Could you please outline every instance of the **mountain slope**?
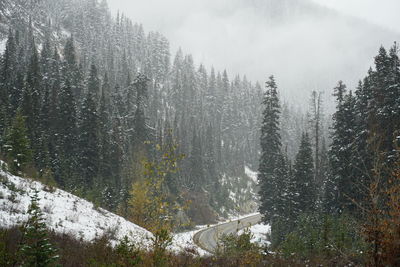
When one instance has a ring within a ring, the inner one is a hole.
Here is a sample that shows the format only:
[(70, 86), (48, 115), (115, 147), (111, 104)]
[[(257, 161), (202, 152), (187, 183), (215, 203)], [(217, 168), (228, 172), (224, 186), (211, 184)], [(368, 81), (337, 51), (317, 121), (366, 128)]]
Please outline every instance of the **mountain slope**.
[[(134, 147), (140, 138), (147, 137), (150, 144), (178, 143), (179, 152), (187, 156), (179, 163), (180, 171), (167, 181), (168, 191), (173, 193), (172, 199), (178, 196), (197, 196), (205, 201), (191, 201), (190, 212), (199, 214), (196, 204), (205, 203), (203, 215), (194, 223), (210, 223), (220, 215), (215, 212), (223, 207), (236, 207), (229, 197), (229, 191), (237, 192), (248, 187), (244, 176), (245, 164), (256, 170), (259, 131), (261, 87), (252, 83), (243, 76), (230, 77), (226, 71), (208, 70), (203, 66), (196, 64), (191, 56), (179, 51), (172, 62), (168, 39), (156, 32), (146, 33), (141, 25), (134, 23), (123, 15), (111, 16), (105, 1), (89, 0), (44, 0), (35, 2), (34, 9), (27, 8), (25, 0), (14, 1), (8, 0), (0, 8), (1, 23), (10, 29), (16, 44), (16, 73), (22, 74), (20, 80), (26, 82), (33, 50), (40, 54), (37, 92), (40, 97), (35, 100), (35, 105), (43, 107), (48, 103), (56, 108), (50, 114), (47, 108), (41, 109), (46, 113), (36, 117), (27, 106), (24, 112), (28, 122), (35, 117), (39, 121), (29, 126), (31, 144), (40, 146), (37, 137), (41, 134), (44, 145), (36, 148), (35, 167), (42, 170), (44, 165), (51, 170), (60, 188), (72, 192), (78, 186), (84, 192), (94, 191), (99, 199), (95, 201), (110, 210), (115, 210), (122, 202), (126, 202), (128, 193), (139, 171), (132, 160), (139, 160), (139, 150)], [(84, 129), (75, 130), (83, 127), (82, 110), (89, 91), (89, 79), (95, 80), (96, 102), (100, 106), (100, 96), (104, 93), (102, 124), (88, 118), (93, 125)], [(93, 153), (100, 156), (86, 161), (85, 146), (73, 141), (53, 141), (68, 138), (87, 144), (83, 139), (91, 129), (93, 134), (102, 133), (103, 142), (96, 142), (92, 150), (105, 149), (100, 153)], [(62, 107), (75, 111), (62, 114), (77, 114), (70, 119), (71, 127), (59, 127), (57, 119), (52, 120), (48, 128), (42, 130), (41, 125), (49, 116), (62, 117), (54, 114)], [(132, 83), (139, 71), (150, 79), (146, 90), (145, 105), (138, 105), (139, 92)], [(74, 80), (73, 101), (64, 106), (59, 100), (66, 84), (66, 77)], [(10, 120), (24, 99), (21, 95), (28, 91), (23, 82), (15, 86), (18, 94), (9, 113)], [(80, 163), (72, 168), (76, 175), (65, 175), (68, 164), (60, 164), (65, 159)], [(40, 164), (46, 146), (50, 149), (50, 160)], [(221, 184), (222, 177), (233, 178), (227, 183), (236, 187), (228, 189)], [(71, 144), (71, 149), (63, 145), (64, 156), (57, 151), (59, 144)], [(158, 158), (158, 154), (154, 148), (149, 148), (150, 158)], [(59, 75), (66, 71), (65, 65), (71, 65), (69, 69), (73, 78), (68, 75)], [(136, 114), (145, 113), (145, 121), (135, 119)], [(84, 177), (88, 169), (95, 170), (91, 177)], [(89, 164), (103, 166), (101, 171)], [(1, 89), (8, 95), (8, 85)], [(46, 89), (51, 97), (45, 101)], [(8, 29), (4, 29), (3, 34), (8, 36)], [(94, 128), (106, 127), (100, 131)], [(53, 75), (57, 78), (46, 79)], [(183, 199), (181, 205), (189, 199)], [(60, 78), (61, 84), (55, 83)], [(229, 213), (235, 210), (224, 210)], [(100, 185), (93, 189), (94, 184)]]
[(123, 218), (101, 208), (97, 208), (91, 203), (87, 201), (59, 189), (52, 189), (38, 182), (12, 175), (0, 169), (0, 228), (8, 228), (20, 225), (27, 220), (28, 216), (27, 212), (30, 202), (30, 197), (36, 189), (40, 198), (39, 203), (46, 219), (46, 224), (49, 228), (57, 233), (70, 235), (77, 239), (89, 242), (104, 235), (109, 236), (114, 244), (126, 236), (137, 245), (145, 248), (149, 246), (152, 234), (146, 230), (128, 221)]
[[(276, 76), (284, 98), (308, 104), (309, 92), (313, 90), (326, 91), (326, 96), (331, 96), (331, 90), (338, 80), (343, 80), (351, 87), (356, 86), (359, 78), (366, 73), (380, 45), (391, 46), (395, 40), (400, 40), (400, 34), (375, 25), (370, 22), (344, 15), (308, 0), (239, 0), (227, 1), (193, 0), (184, 8), (185, 12), (173, 11), (164, 15), (163, 9), (157, 10), (139, 6), (138, 8), (127, 11), (129, 15), (144, 23), (149, 27), (160, 30), (171, 40), (172, 47), (181, 46), (188, 50), (193, 51), (195, 60), (201, 60), (206, 64), (219, 68), (224, 65), (230, 73), (244, 73), (252, 80), (264, 81), (271, 73)], [(153, 5), (178, 6), (186, 5), (183, 0), (175, 0), (167, 3), (157, 0), (152, 0)]]

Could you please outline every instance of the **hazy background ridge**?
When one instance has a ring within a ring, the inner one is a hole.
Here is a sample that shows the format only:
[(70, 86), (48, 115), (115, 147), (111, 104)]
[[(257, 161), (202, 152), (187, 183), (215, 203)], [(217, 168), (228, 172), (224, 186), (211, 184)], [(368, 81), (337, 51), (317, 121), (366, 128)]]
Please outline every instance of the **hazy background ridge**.
[(338, 80), (342, 79), (352, 87), (356, 86), (358, 80), (364, 76), (371, 65), (380, 45), (389, 46), (395, 41), (400, 39), (397, 11), (400, 10), (400, 1), (392, 0), (253, 0), (167, 0), (109, 0), (109, 4), (114, 12), (120, 10), (135, 21), (142, 23), (147, 30), (158, 30), (170, 39), (173, 54), (180, 46), (185, 52), (193, 54), (196, 64), (201, 62), (209, 66), (213, 65), (218, 69), (226, 68), (231, 76), (239, 73), (247, 76), (250, 80), (263, 82), (270, 74), (276, 75), (283, 95), (290, 100), (308, 99), (309, 91), (313, 90), (326, 91), (328, 96)]

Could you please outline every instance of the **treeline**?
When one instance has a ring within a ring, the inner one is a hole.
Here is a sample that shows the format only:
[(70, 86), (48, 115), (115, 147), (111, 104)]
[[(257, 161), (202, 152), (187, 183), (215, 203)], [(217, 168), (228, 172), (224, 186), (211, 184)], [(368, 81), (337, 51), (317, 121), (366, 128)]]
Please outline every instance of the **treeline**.
[(335, 255), (340, 257), (354, 255), (362, 257), (362, 253), (370, 252), (376, 256), (372, 261), (381, 265), (385, 249), (385, 244), (395, 244), (400, 237), (395, 234), (399, 222), (398, 211), (399, 183), (398, 176), (394, 175), (399, 159), (400, 104), (400, 66), (397, 43), (388, 51), (381, 47), (375, 59), (375, 69), (371, 68), (354, 92), (347, 89), (344, 83), (340, 81), (334, 89), (336, 100), (336, 111), (333, 115), (330, 136), (329, 149), (326, 145), (323, 136), (318, 137), (321, 127), (320, 103), (318, 94), (313, 93), (311, 109), (311, 127), (306, 127), (293, 163), (282, 146), (280, 119), (282, 111), (278, 94), (277, 86), (273, 77), (267, 82), (267, 90), (264, 96), (264, 107), (261, 140), (262, 153), (260, 160), (259, 175), (261, 204), (260, 209), (265, 222), (271, 224), (271, 249), (308, 257), (313, 254)]
[[(155, 160), (161, 156), (155, 147), (172, 141), (179, 144), (178, 152), (185, 155), (179, 166), (180, 171), (167, 180), (164, 189), (176, 196), (186, 195), (186, 200), (202, 199), (193, 202), (188, 212), (196, 221), (206, 222), (216, 217), (216, 213), (222, 213), (234, 210), (243, 203), (254, 200), (244, 172), (245, 164), (256, 169), (259, 134), (261, 87), (250, 83), (246, 78), (237, 76), (231, 81), (226, 71), (207, 70), (203, 65), (196, 66), (191, 56), (179, 50), (171, 63), (168, 39), (155, 32), (145, 33), (141, 25), (133, 23), (123, 15), (111, 16), (105, 1), (45, 0), (31, 2), (23, 1), (5, 1), (0, 9), (7, 27), (7, 41), (1, 59), (0, 92), (1, 96), (0, 141), (1, 154), (11, 163), (14, 173), (23, 172), (54, 182), (60, 187), (90, 199), (111, 210), (126, 206), (131, 186), (141, 175), (139, 169), (142, 159)], [(241, 192), (239, 201), (235, 205), (228, 192)]]

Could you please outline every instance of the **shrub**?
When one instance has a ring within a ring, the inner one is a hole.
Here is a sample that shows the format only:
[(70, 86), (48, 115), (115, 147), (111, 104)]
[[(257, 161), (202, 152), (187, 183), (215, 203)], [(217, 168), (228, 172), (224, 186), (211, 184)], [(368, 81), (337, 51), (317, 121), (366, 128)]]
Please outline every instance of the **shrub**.
[(159, 267), (166, 266), (166, 265), (168, 258), (167, 249), (172, 243), (172, 237), (171, 232), (167, 229), (163, 228), (159, 228), (161, 229), (156, 230), (152, 239), (153, 243), (152, 245), (153, 253), (153, 266), (161, 266)]
[(116, 245), (115, 251), (118, 257), (117, 261), (117, 266), (134, 266), (139, 265), (142, 261), (141, 253), (139, 249), (135, 247), (133, 243), (129, 240), (127, 236), (125, 236), (117, 246)]
[(245, 229), (243, 233), (239, 235), (235, 234), (223, 235), (217, 249), (217, 257), (228, 258), (235, 262), (234, 265), (239, 266), (257, 266), (260, 262), (262, 258), (261, 249), (257, 244), (251, 242), (253, 235), (249, 229)]
[(302, 258), (309, 258), (317, 256), (328, 258), (337, 257), (349, 259), (355, 261), (359, 261), (362, 257), (363, 253), (366, 249), (366, 246), (362, 239), (359, 229), (359, 223), (349, 215), (343, 214), (339, 216), (334, 216), (318, 214), (303, 214), (300, 217), (297, 225), (294, 230), (287, 235), (285, 239), (278, 248), (278, 251), (282, 252), (285, 257), (296, 256)]
[(38, 196), (38, 191), (36, 191), (32, 197), (31, 204), (29, 208), (28, 213), (30, 216), (28, 220), (25, 224), (23, 228), (23, 241), (20, 248), (19, 253), (20, 253), (22, 266), (39, 266), (43, 267), (52, 266), (57, 266), (54, 264), (58, 258), (58, 255), (56, 255), (56, 250), (50, 242), (48, 238), (48, 234), (44, 220), (43, 215), (38, 204), (39, 199)]

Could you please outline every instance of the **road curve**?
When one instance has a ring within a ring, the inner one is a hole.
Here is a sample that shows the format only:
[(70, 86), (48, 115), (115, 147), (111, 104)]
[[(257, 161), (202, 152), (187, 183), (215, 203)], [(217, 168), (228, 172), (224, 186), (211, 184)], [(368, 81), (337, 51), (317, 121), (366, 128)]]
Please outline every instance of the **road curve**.
[(234, 233), (245, 228), (256, 224), (261, 221), (261, 214), (257, 214), (251, 216), (225, 223), (210, 227), (202, 230), (196, 233), (193, 238), (194, 243), (204, 250), (208, 252), (213, 254), (215, 252), (219, 238), (225, 235), (229, 234)]

